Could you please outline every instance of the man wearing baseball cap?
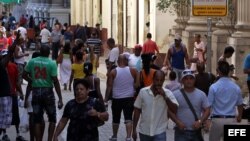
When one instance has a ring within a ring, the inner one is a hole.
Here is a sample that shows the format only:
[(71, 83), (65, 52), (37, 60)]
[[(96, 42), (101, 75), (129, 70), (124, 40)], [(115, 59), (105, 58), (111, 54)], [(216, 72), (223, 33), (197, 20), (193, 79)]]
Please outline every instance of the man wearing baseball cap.
[[(198, 140), (202, 137), (198, 135), (198, 130), (202, 127), (202, 123), (206, 121), (210, 113), (210, 108), (206, 94), (202, 91), (196, 88), (195, 87), (195, 76), (191, 69), (185, 69), (182, 73), (181, 77), (181, 81), (183, 85), (183, 88), (179, 90), (174, 91), (173, 93), (179, 104), (179, 106), (176, 114), (170, 112), (170, 118), (176, 123), (175, 130), (175, 141), (188, 140)], [(193, 107), (194, 110), (197, 117), (196, 119), (195, 116), (191, 110), (188, 103), (184, 96), (186, 95), (187, 97)]]
[[(176, 72), (178, 80), (180, 81), (181, 73), (187, 66), (188, 69), (190, 66), (189, 56), (188, 55), (186, 46), (182, 43), (181, 36), (178, 34), (176, 34), (174, 39), (174, 43), (170, 45), (169, 49), (164, 60), (163, 66), (167, 67), (167, 68)], [(185, 65), (186, 62), (186, 66)]]

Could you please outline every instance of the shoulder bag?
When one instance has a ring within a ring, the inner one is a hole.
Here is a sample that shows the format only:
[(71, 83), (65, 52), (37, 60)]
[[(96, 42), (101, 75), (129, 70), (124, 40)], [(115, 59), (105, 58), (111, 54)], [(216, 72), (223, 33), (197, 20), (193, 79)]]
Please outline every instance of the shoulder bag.
[[(183, 96), (185, 99), (187, 103), (195, 118), (195, 121), (198, 121), (199, 120), (197, 115), (196, 114), (192, 104), (191, 103), (189, 99), (184, 91), (183, 87), (180, 91), (182, 92)], [(202, 128), (201, 128), (197, 130), (197, 136), (199, 137), (200, 141), (204, 141), (204, 139), (202, 133)]]

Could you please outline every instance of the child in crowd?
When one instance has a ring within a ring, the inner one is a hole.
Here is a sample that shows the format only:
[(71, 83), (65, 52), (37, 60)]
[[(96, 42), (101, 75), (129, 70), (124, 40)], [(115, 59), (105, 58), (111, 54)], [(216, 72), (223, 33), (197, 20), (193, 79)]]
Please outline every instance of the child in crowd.
[(172, 70), (169, 74), (169, 78), (170, 82), (169, 83), (165, 85), (165, 89), (166, 88), (172, 91), (172, 92), (176, 90), (181, 89), (181, 84), (177, 81), (176, 80), (176, 73), (173, 71)]

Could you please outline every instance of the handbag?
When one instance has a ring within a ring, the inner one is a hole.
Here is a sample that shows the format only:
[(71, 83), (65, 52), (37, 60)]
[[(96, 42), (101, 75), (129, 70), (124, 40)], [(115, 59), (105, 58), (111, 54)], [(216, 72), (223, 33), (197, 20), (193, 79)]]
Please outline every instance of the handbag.
[[(181, 91), (187, 103), (195, 118), (195, 121), (198, 121), (198, 116), (196, 114), (192, 104), (191, 103), (189, 99), (184, 91), (183, 87), (180, 91)], [(202, 133), (202, 127), (198, 129), (197, 132), (197, 136), (199, 137), (200, 141), (204, 141), (204, 139)]]
[(63, 54), (64, 53), (60, 52), (56, 60), (57, 64), (61, 64), (63, 60)]

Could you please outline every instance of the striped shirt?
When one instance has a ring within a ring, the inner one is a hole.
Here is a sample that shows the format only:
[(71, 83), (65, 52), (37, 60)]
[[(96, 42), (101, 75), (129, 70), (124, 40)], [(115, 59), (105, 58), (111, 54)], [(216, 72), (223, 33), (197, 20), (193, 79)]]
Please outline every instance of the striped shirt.
[(96, 54), (100, 54), (101, 50), (102, 41), (100, 39), (96, 38), (91, 38), (87, 39), (86, 43), (88, 47), (94, 47), (94, 53)]

